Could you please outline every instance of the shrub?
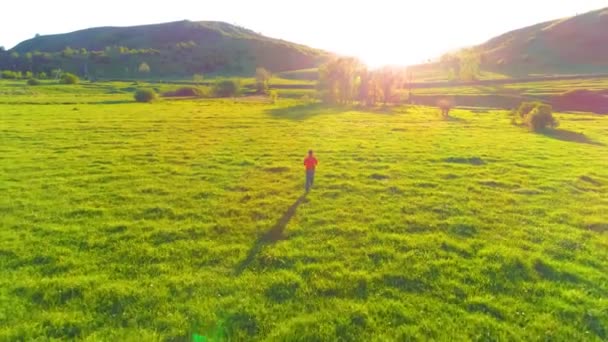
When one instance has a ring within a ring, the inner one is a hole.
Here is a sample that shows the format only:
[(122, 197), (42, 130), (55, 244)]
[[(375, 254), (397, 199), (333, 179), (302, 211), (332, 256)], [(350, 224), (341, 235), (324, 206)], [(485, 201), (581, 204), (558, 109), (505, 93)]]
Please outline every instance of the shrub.
[(14, 79), (18, 78), (18, 77), (17, 73), (9, 70), (5, 70), (1, 72), (0, 75), (2, 79)]
[(150, 73), (151, 69), (149, 65), (145, 62), (143, 62), (139, 65), (138, 70), (141, 73)]
[(38, 78), (41, 79), (45, 79), (47, 78), (47, 74), (45, 72), (41, 72), (38, 74)]
[(269, 97), (272, 103), (275, 104), (278, 99), (278, 92), (276, 90), (273, 90), (269, 91)]
[(522, 119), (526, 117), (531, 111), (543, 103), (537, 102), (523, 102), (516, 111), (515, 114), (522, 118)]
[(194, 74), (193, 77), (193, 81), (198, 84), (201, 84), (203, 82), (204, 78), (203, 74)]
[(168, 97), (206, 97), (208, 94), (208, 89), (206, 89), (198, 87), (190, 86), (187, 86), (179, 88), (176, 90), (163, 93), (163, 96)]
[(448, 117), (449, 115), (450, 110), (453, 108), (453, 101), (452, 101), (448, 99), (441, 99), (437, 102), (437, 106), (441, 111), (441, 113), (443, 117)]
[(27, 84), (32, 86), (39, 85), (40, 83), (40, 81), (34, 78), (30, 78), (29, 80), (28, 78)]
[(71, 73), (65, 73), (61, 76), (60, 83), (63, 84), (76, 84), (80, 82), (80, 81), (79, 77)]
[(538, 131), (542, 130), (548, 127), (553, 128), (558, 127), (558, 121), (553, 117), (552, 108), (550, 105), (544, 104), (540, 104), (533, 108), (526, 117), (525, 120), (526, 123), (531, 130)]
[(143, 102), (148, 103), (154, 101), (157, 97), (157, 95), (155, 91), (151, 89), (140, 89), (135, 92), (134, 97), (137, 102)]
[(271, 73), (267, 70), (264, 68), (257, 68), (255, 77), (256, 79), (256, 89), (258, 94), (268, 94), (269, 88), (269, 81), (271, 77)]
[(214, 86), (213, 92), (216, 97), (234, 97), (239, 94), (241, 90), (239, 81), (234, 80), (225, 80), (221, 81), (218, 81)]

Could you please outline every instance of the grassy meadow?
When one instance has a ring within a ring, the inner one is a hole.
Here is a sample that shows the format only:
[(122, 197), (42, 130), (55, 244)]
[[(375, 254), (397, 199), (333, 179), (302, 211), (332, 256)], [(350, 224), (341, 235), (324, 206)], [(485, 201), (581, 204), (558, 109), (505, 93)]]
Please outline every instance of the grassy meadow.
[(550, 80), (534, 82), (516, 82), (499, 85), (479, 85), (475, 86), (467, 85), (458, 85), (447, 87), (433, 87), (416, 89), (412, 90), (415, 95), (470, 95), (474, 96), (489, 95), (519, 95), (532, 97), (555, 96), (573, 90), (605, 91), (608, 87), (608, 78), (582, 78), (580, 79), (558, 80)]
[[(371, 109), (331, 107), (285, 98), (274, 104), (252, 100), (164, 100), (150, 104), (134, 103), (128, 90), (129, 84), (84, 84), (76, 86), (42, 86), (28, 94), (21, 86), (4, 83), (0, 86), (0, 290), (0, 340), (175, 341), (203, 340), (266, 341), (508, 340), (597, 341), (608, 340), (608, 116), (559, 113), (560, 129), (540, 135), (510, 124), (508, 111), (455, 109), (445, 121), (434, 107), (411, 106)], [(313, 190), (305, 195), (302, 159), (311, 147), (320, 161)]]

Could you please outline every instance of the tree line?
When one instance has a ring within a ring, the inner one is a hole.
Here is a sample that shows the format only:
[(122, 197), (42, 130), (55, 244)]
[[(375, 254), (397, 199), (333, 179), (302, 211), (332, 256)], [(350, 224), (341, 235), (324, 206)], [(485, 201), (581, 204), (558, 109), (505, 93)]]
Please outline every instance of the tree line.
[[(349, 104), (355, 102), (369, 106), (373, 106), (379, 103), (386, 105), (392, 103), (398, 103), (402, 100), (397, 90), (413, 82), (412, 71), (403, 68), (388, 66), (374, 70), (368, 68), (356, 58), (348, 57), (342, 57), (330, 60), (319, 68), (319, 76), (318, 89), (320, 98), (325, 102), (335, 104)], [(465, 49), (457, 53), (444, 55), (437, 65), (445, 75), (447, 80), (454, 81), (476, 81), (480, 73), (480, 54), (473, 49)], [(411, 100), (411, 91), (407, 96), (407, 100)]]
[(343, 57), (334, 59), (319, 67), (319, 76), (318, 89), (320, 97), (324, 102), (335, 104), (350, 104), (354, 102), (358, 102), (365, 105), (372, 106), (378, 103), (387, 104), (401, 102), (396, 90), (404, 85), (407, 80), (406, 69), (388, 66), (377, 70), (370, 70), (362, 63), (358, 59), (349, 57)]

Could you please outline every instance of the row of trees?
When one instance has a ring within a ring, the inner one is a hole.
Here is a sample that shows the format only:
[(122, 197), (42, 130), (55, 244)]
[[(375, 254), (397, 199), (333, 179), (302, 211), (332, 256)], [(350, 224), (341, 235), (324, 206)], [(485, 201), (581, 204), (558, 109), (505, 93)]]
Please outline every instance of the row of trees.
[[(411, 82), (411, 76), (404, 68), (386, 67), (376, 70), (370, 70), (358, 60), (354, 58), (335, 58), (319, 68), (319, 78), (318, 89), (322, 100), (329, 103), (342, 104), (348, 104), (355, 101), (370, 106), (380, 103), (385, 104), (399, 102), (399, 97), (395, 90)], [(450, 80), (471, 81), (477, 80), (480, 73), (481, 55), (473, 49), (466, 49), (454, 54), (447, 54), (442, 57), (439, 64), (444, 70)]]
[(0, 79), (12, 79), (16, 80), (21, 79), (33, 79), (31, 78), (40, 79), (53, 79), (57, 80), (61, 78), (65, 73), (62, 69), (54, 69), (48, 74), (45, 72), (34, 73), (30, 71), (23, 72), (19, 71), (5, 70), (0, 71)]
[(56, 52), (44, 52), (36, 51), (24, 53), (0, 51), (0, 70), (7, 70), (24, 72), (29, 71), (35, 73), (44, 72), (49, 73), (53, 69), (59, 68), (93, 78), (100, 77), (135, 77), (139, 71), (139, 65), (145, 61), (150, 67), (156, 76), (201, 72), (215, 72), (229, 67), (235, 70), (237, 64), (243, 63), (241, 56), (232, 55), (227, 58), (226, 54), (216, 50), (193, 51), (197, 46), (192, 47), (189, 42), (178, 43), (174, 48), (161, 51), (153, 49), (131, 49), (122, 46), (110, 47), (97, 51), (89, 51), (83, 48), (75, 49), (68, 47)]
[(440, 65), (444, 70), (449, 80), (474, 81), (478, 78), (480, 71), (481, 57), (479, 53), (473, 49), (464, 49), (457, 53), (453, 54), (449, 53), (442, 56), (440, 60)]
[(372, 106), (380, 102), (384, 104), (400, 102), (395, 89), (402, 87), (407, 81), (405, 70), (393, 67), (386, 67), (376, 70), (370, 70), (358, 60), (354, 58), (338, 58), (332, 60), (320, 67), (318, 88), (321, 99), (325, 102), (337, 104), (349, 104), (357, 101), (362, 104)]

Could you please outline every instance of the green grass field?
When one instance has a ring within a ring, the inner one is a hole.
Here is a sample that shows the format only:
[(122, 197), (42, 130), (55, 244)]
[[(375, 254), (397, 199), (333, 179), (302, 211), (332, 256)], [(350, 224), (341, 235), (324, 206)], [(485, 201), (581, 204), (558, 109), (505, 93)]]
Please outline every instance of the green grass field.
[[(608, 117), (588, 114), (559, 114), (560, 130), (538, 135), (511, 124), (507, 111), (454, 110), (450, 120), (442, 120), (435, 108), (411, 106), (366, 111), (353, 108), (335, 108), (283, 99), (274, 105), (241, 100), (165, 100), (151, 104), (130, 103), (131, 95), (92, 90), (79, 102), (66, 86), (55, 93), (38, 90), (44, 104), (33, 104), (28, 93), (7, 93), (10, 86), (4, 83), (0, 97), (0, 339), (4, 341), (59, 340), (119, 341), (190, 340), (277, 341), (498, 340), (601, 341), (608, 338)], [(313, 191), (304, 195), (302, 159), (309, 148), (314, 149), (320, 162)]]
[(442, 87), (413, 89), (414, 95), (471, 95), (475, 96), (484, 95), (493, 95), (502, 94), (506, 95), (541, 96), (545, 96), (558, 95), (571, 90), (579, 90), (604, 91), (608, 89), (608, 78), (590, 78), (588, 79), (562, 80), (551, 80), (539, 82), (530, 82), (514, 83), (499, 85), (492, 85), (470, 86), (464, 85), (449, 87)]

